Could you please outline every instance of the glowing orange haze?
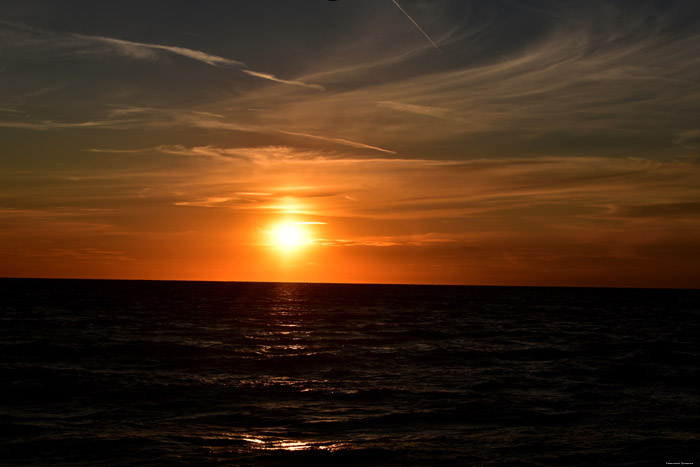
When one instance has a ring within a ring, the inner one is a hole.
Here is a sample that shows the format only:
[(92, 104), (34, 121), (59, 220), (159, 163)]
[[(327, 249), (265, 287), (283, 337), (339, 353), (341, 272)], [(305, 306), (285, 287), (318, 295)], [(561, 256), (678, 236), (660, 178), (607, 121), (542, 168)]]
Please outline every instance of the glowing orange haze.
[[(680, 230), (670, 239), (661, 224), (642, 220), (634, 213), (599, 205), (604, 198), (640, 202), (639, 186), (645, 186), (644, 198), (654, 199), (656, 182), (642, 161), (583, 158), (529, 160), (526, 164), (514, 160), (461, 162), (373, 158), (351, 161), (326, 158), (322, 149), (308, 157), (270, 164), (276, 150), (288, 154), (290, 149), (262, 149), (256, 162), (217, 158), (209, 160), (185, 159), (186, 171), (181, 167), (171, 175), (170, 185), (186, 187), (194, 175), (199, 184), (182, 195), (156, 188), (140, 203), (108, 210), (81, 209), (5, 211), (12, 223), (5, 232), (3, 276), (27, 276), (208, 280), (543, 285), (697, 286), (696, 261), (681, 253), (697, 240)], [(673, 174), (682, 183), (699, 175), (693, 166), (658, 165), (654, 170)], [(589, 171), (613, 173), (622, 170), (639, 173), (624, 183), (587, 177)], [(233, 192), (222, 173), (248, 172), (245, 185)], [(101, 180), (85, 182), (86, 193), (95, 191)], [(561, 186), (559, 178), (580, 181)]]

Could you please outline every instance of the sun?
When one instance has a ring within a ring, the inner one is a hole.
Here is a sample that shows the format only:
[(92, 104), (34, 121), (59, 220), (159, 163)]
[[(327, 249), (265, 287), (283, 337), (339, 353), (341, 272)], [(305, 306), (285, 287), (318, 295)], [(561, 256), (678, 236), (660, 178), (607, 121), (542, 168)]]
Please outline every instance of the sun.
[(283, 250), (287, 251), (296, 249), (309, 243), (309, 239), (308, 234), (302, 226), (296, 223), (283, 223), (274, 227), (271, 232), (274, 245)]

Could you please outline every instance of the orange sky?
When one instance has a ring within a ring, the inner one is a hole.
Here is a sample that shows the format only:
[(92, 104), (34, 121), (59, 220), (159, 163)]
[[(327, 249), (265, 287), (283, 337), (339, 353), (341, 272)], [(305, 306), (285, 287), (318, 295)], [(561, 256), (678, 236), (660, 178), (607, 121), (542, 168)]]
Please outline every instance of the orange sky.
[[(69, 4), (7, 2), (0, 7), (0, 37), (11, 46), (0, 49), (0, 141), (0, 276), (150, 279), (664, 287), (700, 287), (700, 32), (687, 23), (700, 8), (688, 2), (626, 4), (604, 1), (575, 5), (541, 1), (526, 9), (504, 2), (406, 1), (401, 3), (428, 38), (390, 1), (276, 3), (273, 9), (248, 1), (206, 8), (154, 2), (136, 15), (137, 5), (81, 4), (78, 18)], [(269, 233), (283, 221), (304, 227), (309, 238), (299, 248), (280, 248)]]

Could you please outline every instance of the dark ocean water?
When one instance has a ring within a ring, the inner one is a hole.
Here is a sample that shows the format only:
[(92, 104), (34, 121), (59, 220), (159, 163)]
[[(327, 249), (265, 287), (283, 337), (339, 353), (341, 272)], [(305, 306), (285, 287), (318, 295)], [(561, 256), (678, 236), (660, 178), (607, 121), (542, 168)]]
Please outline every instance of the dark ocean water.
[(0, 427), (0, 465), (122, 466), (127, 465), (263, 465), (490, 466), (665, 465), (669, 462), (700, 462), (700, 291), (660, 290), (167, 282), (0, 279)]

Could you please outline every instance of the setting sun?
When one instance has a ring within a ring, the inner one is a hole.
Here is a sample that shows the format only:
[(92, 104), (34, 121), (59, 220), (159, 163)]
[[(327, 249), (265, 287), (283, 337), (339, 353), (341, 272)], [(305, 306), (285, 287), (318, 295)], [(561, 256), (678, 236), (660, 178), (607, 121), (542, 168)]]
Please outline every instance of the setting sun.
[(307, 231), (300, 225), (296, 223), (284, 223), (276, 226), (272, 232), (273, 243), (279, 248), (286, 250), (292, 250), (309, 243), (309, 239)]

